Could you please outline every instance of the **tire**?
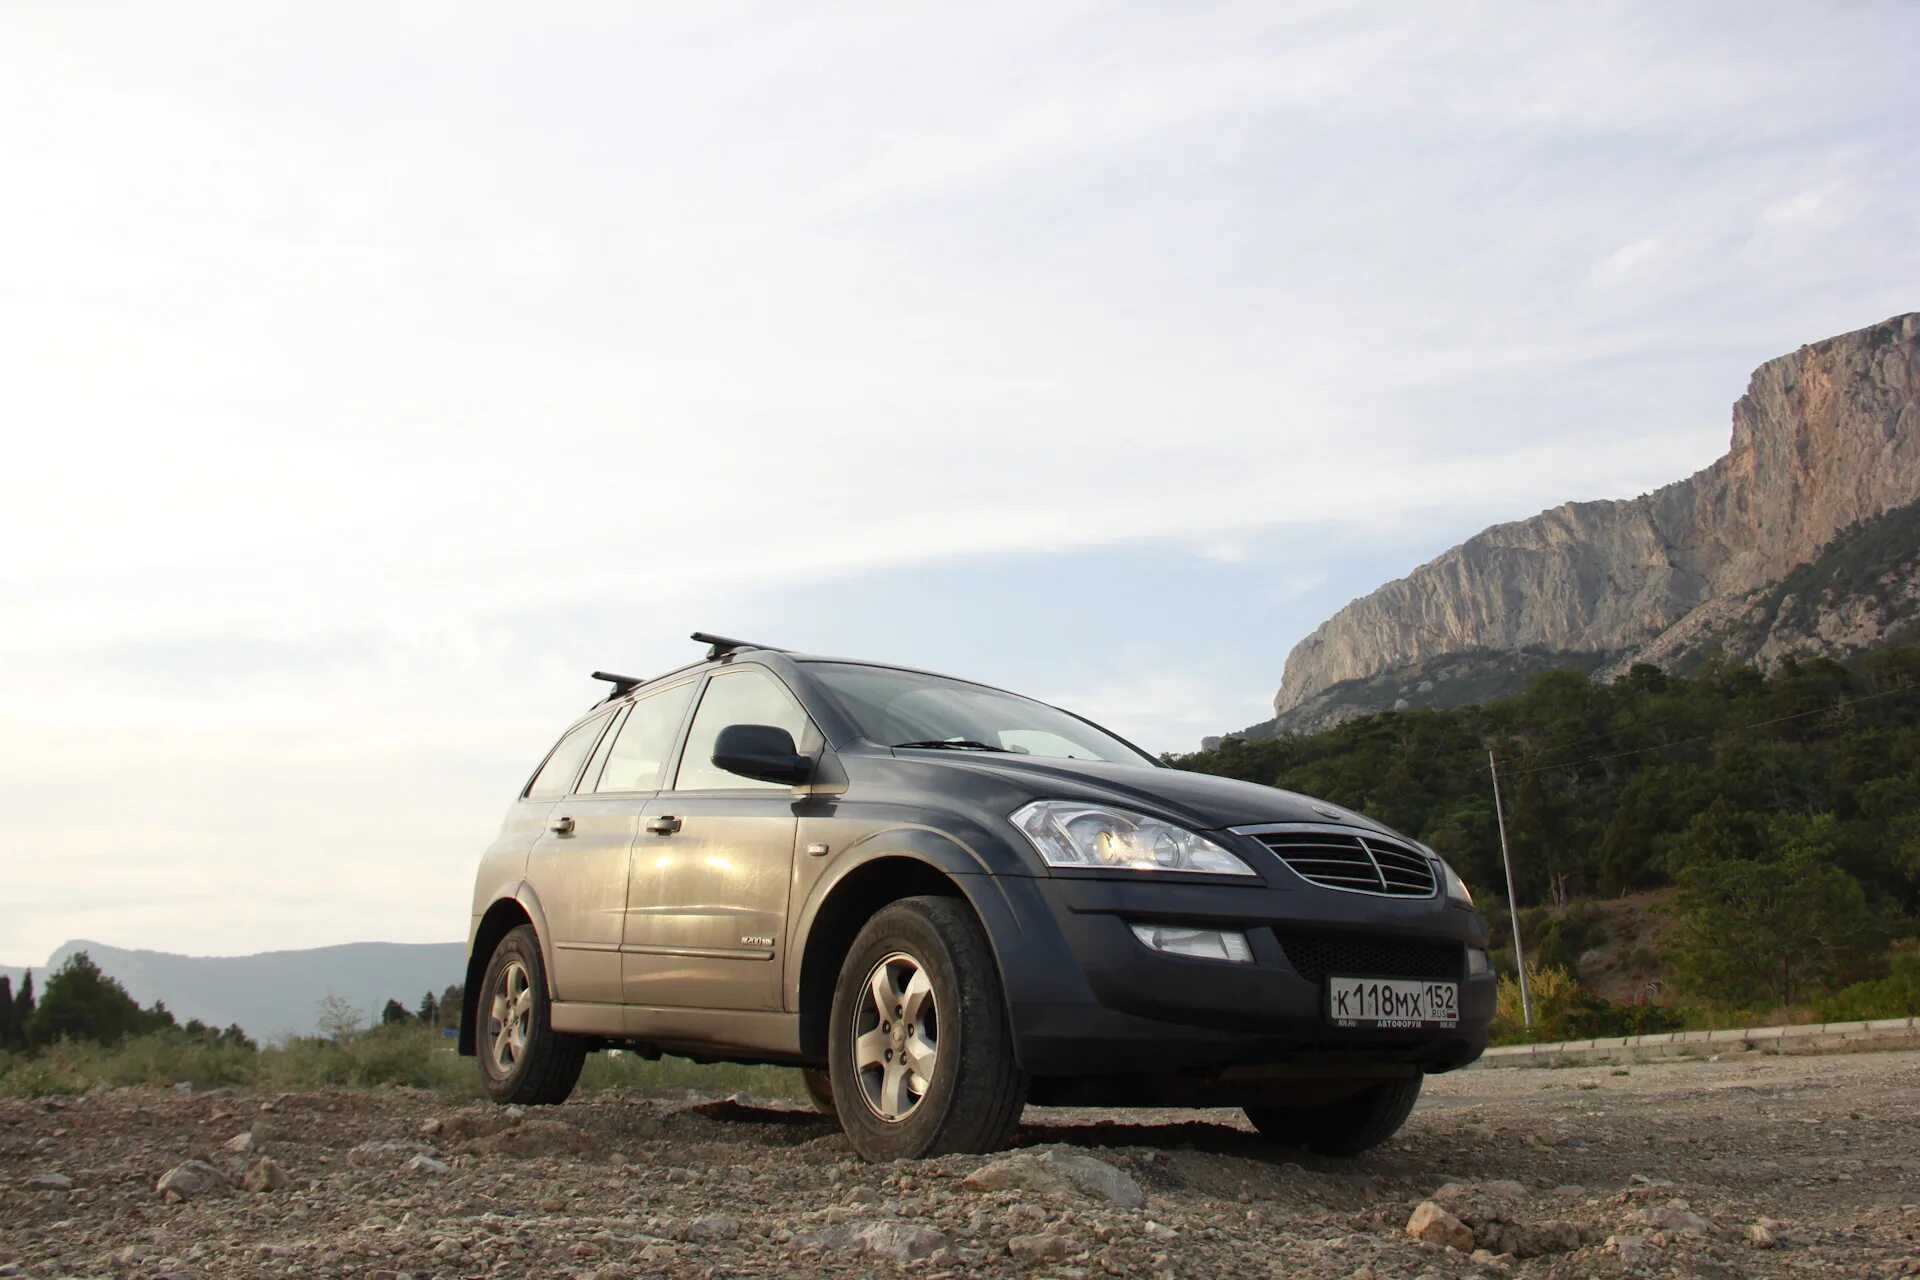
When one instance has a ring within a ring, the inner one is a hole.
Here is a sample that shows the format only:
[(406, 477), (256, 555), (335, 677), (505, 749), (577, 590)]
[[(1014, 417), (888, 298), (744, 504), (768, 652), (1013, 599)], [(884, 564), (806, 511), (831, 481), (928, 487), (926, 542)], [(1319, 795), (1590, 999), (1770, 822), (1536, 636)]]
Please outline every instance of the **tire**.
[(1376, 1147), (1397, 1132), (1410, 1114), (1420, 1094), (1423, 1078), (1418, 1076), (1407, 1079), (1386, 1081), (1334, 1102), (1309, 1108), (1245, 1107), (1245, 1115), (1263, 1137), (1280, 1144), (1332, 1156), (1351, 1157)]
[(586, 1053), (582, 1040), (552, 1030), (544, 964), (535, 932), (530, 925), (522, 925), (503, 936), (489, 961), (476, 1010), (476, 1052), (486, 1093), (498, 1104), (555, 1105), (568, 1098), (581, 1072)]
[(807, 1067), (801, 1069), (801, 1077), (808, 1096), (817, 1110), (824, 1116), (837, 1117), (837, 1111), (829, 1072), (826, 1068)]
[[(834, 994), (829, 1032), (829, 1075), (839, 1120), (855, 1150), (868, 1161), (881, 1162), (951, 1153), (984, 1153), (1004, 1146), (1019, 1122), (1028, 1082), (1016, 1063), (998, 968), (981, 927), (965, 903), (944, 897), (915, 897), (898, 900), (877, 912), (860, 931), (845, 958)], [(883, 1002), (894, 1008), (882, 1019)]]

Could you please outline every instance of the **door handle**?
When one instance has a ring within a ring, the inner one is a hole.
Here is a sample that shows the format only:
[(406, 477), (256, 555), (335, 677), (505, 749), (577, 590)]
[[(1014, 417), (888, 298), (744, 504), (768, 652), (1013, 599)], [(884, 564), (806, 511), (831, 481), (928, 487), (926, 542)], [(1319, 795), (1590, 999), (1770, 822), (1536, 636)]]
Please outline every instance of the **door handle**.
[(681, 831), (682, 823), (679, 818), (669, 815), (664, 815), (648, 819), (643, 828), (650, 833), (664, 835), (668, 835)]
[(555, 833), (564, 835), (573, 833), (575, 829), (575, 820), (569, 816), (563, 816), (549, 820), (549, 830)]

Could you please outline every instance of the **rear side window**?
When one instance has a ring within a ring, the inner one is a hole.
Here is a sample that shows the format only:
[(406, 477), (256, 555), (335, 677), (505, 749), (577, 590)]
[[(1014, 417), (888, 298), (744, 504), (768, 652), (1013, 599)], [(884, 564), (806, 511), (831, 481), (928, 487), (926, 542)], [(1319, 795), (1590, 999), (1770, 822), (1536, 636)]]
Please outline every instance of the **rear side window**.
[(695, 686), (692, 681), (645, 696), (635, 702), (617, 736), (594, 790), (604, 792), (651, 791), (660, 788), (663, 771)]
[(801, 751), (809, 750), (811, 724), (801, 707), (781, 682), (758, 667), (744, 667), (714, 675), (708, 683), (690, 729), (675, 786), (679, 791), (748, 788), (782, 788), (784, 784), (756, 781), (715, 767), (710, 760), (719, 731), (733, 724), (763, 724), (787, 729)]
[(536, 775), (527, 792), (528, 798), (538, 799), (556, 798), (566, 794), (611, 716), (602, 715), (583, 724), (563, 737)]

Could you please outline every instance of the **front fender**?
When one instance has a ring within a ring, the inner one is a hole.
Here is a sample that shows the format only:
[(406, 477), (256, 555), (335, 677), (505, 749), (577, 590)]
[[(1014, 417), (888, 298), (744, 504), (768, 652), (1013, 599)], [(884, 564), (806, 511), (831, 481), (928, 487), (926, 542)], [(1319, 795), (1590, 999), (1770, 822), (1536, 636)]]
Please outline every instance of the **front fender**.
[(543, 908), (535, 891), (524, 879), (501, 885), (485, 899), (490, 903), (485, 910), (471, 917), (469, 947), (457, 1049), (464, 1056), (475, 1052), (478, 1001), (487, 966), (499, 939), (524, 921), (534, 929), (541, 956), (549, 1000), (553, 998), (551, 979), (552, 959), (550, 936)]

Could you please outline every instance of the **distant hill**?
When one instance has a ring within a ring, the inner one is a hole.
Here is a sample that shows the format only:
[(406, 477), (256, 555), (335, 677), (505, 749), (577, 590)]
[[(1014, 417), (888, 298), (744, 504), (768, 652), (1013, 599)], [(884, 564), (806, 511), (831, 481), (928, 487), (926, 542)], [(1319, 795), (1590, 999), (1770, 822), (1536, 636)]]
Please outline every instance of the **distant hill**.
[[(257, 1040), (314, 1032), (318, 1004), (326, 995), (336, 995), (374, 1016), (391, 997), (413, 1009), (428, 990), (437, 996), (449, 985), (460, 983), (465, 975), (464, 943), (412, 944), (373, 942), (225, 957), (195, 957), (155, 951), (125, 949), (87, 940), (74, 940), (59, 947), (45, 965), (33, 969), (37, 989), (73, 953), (83, 951), (144, 1006), (160, 999), (181, 1023), (194, 1018), (216, 1028), (236, 1023)], [(23, 969), (0, 965), (17, 990)]]
[(1767, 663), (1790, 652), (1841, 656), (1899, 639), (1920, 609), (1912, 584), (1914, 505), (1920, 501), (1920, 314), (1909, 314), (1808, 346), (1759, 366), (1734, 410), (1730, 452), (1698, 474), (1632, 500), (1570, 503), (1522, 521), (1495, 526), (1340, 610), (1291, 651), (1274, 705), (1277, 718), (1252, 732), (1310, 733), (1356, 715), (1408, 706), (1458, 706), (1464, 689), (1477, 699), (1519, 692), (1544, 664), (1600, 668), (1603, 678), (1645, 661), (1682, 671), (1714, 651)]

